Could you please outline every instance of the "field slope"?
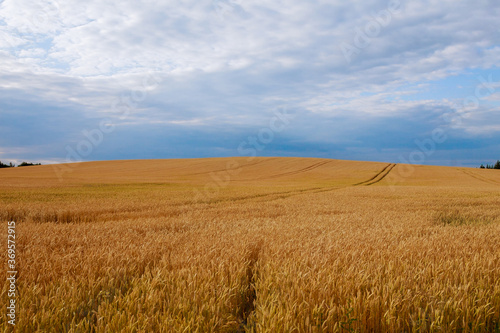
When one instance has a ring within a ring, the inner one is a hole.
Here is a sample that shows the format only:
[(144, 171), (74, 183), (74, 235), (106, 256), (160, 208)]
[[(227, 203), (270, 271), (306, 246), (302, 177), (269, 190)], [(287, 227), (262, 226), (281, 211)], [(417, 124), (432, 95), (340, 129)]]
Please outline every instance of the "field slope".
[[(308, 158), (239, 158), (110, 161), (0, 169), (0, 216), (3, 240), (7, 239), (7, 221), (16, 221), (18, 273), (18, 332), (406, 332), (500, 332), (500, 171), (452, 167), (439, 167)], [(6, 305), (8, 284), (2, 281), (2, 302)], [(3, 314), (0, 324), (1, 331), (9, 331)]]

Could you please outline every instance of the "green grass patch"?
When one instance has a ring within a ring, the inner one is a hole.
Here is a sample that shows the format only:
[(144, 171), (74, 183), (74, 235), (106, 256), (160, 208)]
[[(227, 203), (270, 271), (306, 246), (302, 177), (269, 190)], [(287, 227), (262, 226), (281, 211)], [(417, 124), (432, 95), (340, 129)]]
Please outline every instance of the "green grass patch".
[(494, 223), (500, 220), (498, 215), (488, 215), (483, 213), (463, 212), (457, 209), (454, 210), (444, 210), (437, 213), (434, 218), (434, 222), (439, 225), (448, 226), (477, 225), (484, 225)]

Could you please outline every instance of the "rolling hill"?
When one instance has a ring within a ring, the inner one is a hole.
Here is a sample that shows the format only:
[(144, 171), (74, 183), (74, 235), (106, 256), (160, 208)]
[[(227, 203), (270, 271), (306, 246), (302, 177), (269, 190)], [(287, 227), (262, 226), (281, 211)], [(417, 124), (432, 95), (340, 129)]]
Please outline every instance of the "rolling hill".
[[(491, 332), (500, 327), (500, 171), (494, 170), (305, 158), (238, 158), (106, 161), (0, 169), (0, 219), (4, 222), (15, 221), (18, 265), (18, 332), (65, 331), (105, 332), (114, 331), (157, 332), (187, 331), (248, 332), (286, 331), (313, 332), (371, 332), (430, 331)], [(5, 278), (1, 288), (4, 295), (9, 286)], [(7, 324), (2, 320), (0, 327), (3, 331)]]

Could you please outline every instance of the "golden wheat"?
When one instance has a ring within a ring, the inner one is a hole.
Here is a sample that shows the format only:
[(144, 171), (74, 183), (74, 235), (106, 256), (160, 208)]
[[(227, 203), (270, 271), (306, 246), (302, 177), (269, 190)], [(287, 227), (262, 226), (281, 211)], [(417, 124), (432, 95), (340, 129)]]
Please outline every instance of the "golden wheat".
[[(18, 292), (19, 307), (17, 327), (18, 332), (408, 332), (500, 332), (500, 172), (493, 170), (414, 166), (304, 158), (210, 159), (96, 162), (68, 165), (61, 182), (51, 165), (0, 170), (0, 220), (17, 222)], [(3, 314), (0, 329), (7, 333), (9, 327)], [(8, 285), (4, 278), (2, 293), (5, 305)], [(7, 240), (5, 226), (1, 236)]]

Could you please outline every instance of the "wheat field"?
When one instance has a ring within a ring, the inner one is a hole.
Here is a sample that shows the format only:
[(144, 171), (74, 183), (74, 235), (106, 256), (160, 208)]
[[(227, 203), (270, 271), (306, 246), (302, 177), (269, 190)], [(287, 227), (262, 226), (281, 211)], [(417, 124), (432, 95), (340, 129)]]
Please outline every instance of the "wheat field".
[[(38, 166), (0, 170), (0, 218), (2, 222), (2, 238), (6, 244), (8, 221), (16, 221), (18, 273), (18, 332), (500, 332), (500, 171), (467, 168), (419, 166), (384, 163), (305, 158), (239, 158), (91, 162), (56, 166)], [(3, 305), (7, 303), (8, 282), (2, 278)], [(0, 326), (2, 332), (10, 332), (3, 313)], [(4, 264), (7, 259), (5, 249), (2, 253)]]

